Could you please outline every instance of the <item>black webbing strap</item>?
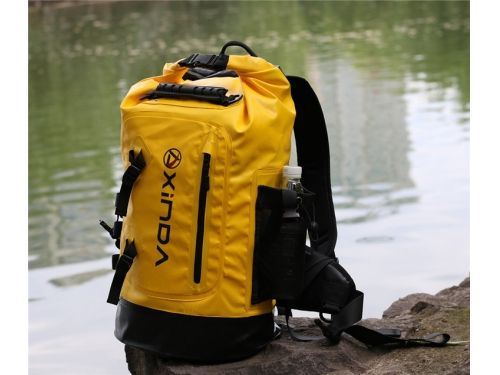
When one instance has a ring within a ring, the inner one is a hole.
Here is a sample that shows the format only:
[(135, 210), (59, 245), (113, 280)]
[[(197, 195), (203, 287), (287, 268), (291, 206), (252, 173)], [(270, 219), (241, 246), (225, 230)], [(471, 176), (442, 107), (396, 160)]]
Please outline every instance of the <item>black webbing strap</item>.
[[(278, 309), (279, 315), (285, 315), (286, 325), (288, 331), (293, 340), (305, 342), (319, 340), (328, 337), (331, 341), (336, 343), (340, 338), (342, 331), (351, 325), (357, 323), (362, 318), (363, 300), (363, 293), (356, 291), (354, 297), (335, 317), (335, 324), (332, 328), (332, 332), (328, 331), (326, 335), (322, 326), (315, 321), (317, 325), (319, 325), (323, 332), (324, 336), (319, 336), (303, 335), (295, 331), (289, 324), (289, 320), (292, 316), (291, 307), (283, 306), (278, 305)], [(332, 259), (309, 249), (306, 245), (306, 251), (308, 251), (310, 259), (305, 270), (304, 289), (311, 283), (332, 260)], [(336, 338), (334, 338), (333, 330), (336, 330)]]
[(337, 232), (336, 221), (332, 196), (330, 174), (330, 156), (327, 130), (321, 106), (316, 95), (310, 85), (304, 78), (293, 76), (287, 76), (291, 86), (291, 93), (295, 104), (296, 114), (294, 129), (296, 143), (298, 164), (302, 167), (302, 185), (316, 194), (316, 221), (318, 225), (318, 240), (312, 245), (325, 255), (335, 258), (335, 246), (337, 238)]
[(321, 319), (331, 324), (325, 325), (320, 319), (314, 321), (321, 329), (324, 335), (333, 343), (338, 343), (338, 342), (343, 331), (345, 331), (350, 327), (359, 322), (362, 318), (364, 294), (357, 289), (350, 300), (338, 313), (333, 316), (331, 320), (328, 320), (324, 318), (322, 313), (320, 313)]
[(304, 335), (300, 333), (299, 333), (289, 325), (289, 321), (290, 317), (292, 317), (291, 309), (287, 308), (285, 312), (286, 326), (287, 330), (294, 341), (305, 342), (313, 341), (317, 341), (325, 338), (323, 337), (325, 336), (311, 335)]
[(108, 297), (107, 302), (111, 304), (117, 305), (118, 303), (122, 287), (126, 276), (137, 254), (137, 250), (133, 241), (129, 243), (128, 240), (123, 252), (118, 259), (116, 263), (116, 270), (113, 278)]
[[(450, 337), (447, 333), (436, 333), (419, 338), (404, 339), (400, 337), (401, 332), (397, 329), (372, 329), (359, 325), (354, 324), (360, 321), (362, 317), (363, 301), (363, 292), (356, 291), (353, 297), (345, 307), (328, 322), (331, 324), (324, 324), (319, 318), (314, 322), (319, 326), (323, 333), (331, 342), (335, 344), (339, 342), (342, 332), (344, 332), (368, 346), (381, 346), (404, 347), (427, 346), (444, 346), (449, 341)], [(325, 320), (321, 314), (322, 320)]]
[(321, 254), (313, 250), (307, 246), (305, 246), (307, 260), (304, 272), (304, 278), (303, 289), (306, 290), (315, 278), (320, 274), (323, 269), (329, 265), (332, 261), (332, 259)]
[[(352, 336), (356, 338), (367, 345), (371, 345), (375, 346), (379, 345), (383, 345), (389, 342), (392, 342), (392, 338), (399, 338), (401, 334), (401, 331), (397, 329), (378, 329), (374, 330), (361, 326), (355, 325), (347, 329), (346, 332), (352, 330)], [(289, 321), (292, 316), (291, 310), (288, 309), (284, 312), (286, 321), (286, 327), (292, 339), (296, 341), (303, 342), (317, 341), (325, 338), (329, 338), (329, 333), (321, 335), (304, 335), (299, 333), (289, 325)], [(321, 328), (323, 332), (328, 329), (320, 320), (314, 322)], [(339, 343), (336, 340), (334, 344)], [(371, 344), (367, 343), (371, 341)]]
[[(410, 338), (406, 339), (400, 338), (401, 331), (397, 329), (372, 329), (359, 325), (353, 325), (345, 330), (344, 332), (359, 341), (368, 346), (405, 347), (414, 347), (421, 346), (440, 347), (445, 346), (451, 337), (445, 333), (435, 333), (418, 338)], [(319, 320), (315, 320), (316, 324), (321, 328), (324, 335), (326, 337), (334, 344), (338, 343), (340, 336), (336, 336), (337, 332), (334, 328), (332, 333), (331, 326), (325, 324)], [(333, 335), (333, 341), (331, 338)]]
[(344, 332), (349, 335), (368, 346), (409, 347), (423, 346), (438, 347), (445, 346), (451, 337), (445, 333), (435, 333), (419, 338), (400, 338), (401, 331), (397, 329), (372, 329), (359, 325), (354, 324), (361, 320), (363, 304), (363, 292), (356, 291), (350, 302), (326, 325), (320, 318), (315, 320), (316, 325), (322, 330), (323, 336), (302, 335), (289, 326), (289, 320), (292, 311), (288, 309), (284, 312), (288, 331), (293, 340), (298, 341), (314, 341), (322, 339), (326, 337), (331, 343), (336, 344), (339, 342), (342, 332)]
[(373, 330), (360, 325), (354, 325), (345, 330), (346, 333), (368, 346), (377, 346), (408, 347), (424, 346), (437, 347), (441, 347), (446, 345), (450, 339), (450, 335), (443, 333), (435, 333), (418, 338), (413, 338), (407, 339), (399, 338), (400, 334), (399, 330)]
[(119, 193), (117, 194), (115, 204), (115, 214), (122, 217), (126, 216), (129, 201), (133, 185), (139, 176), (145, 166), (145, 161), (141, 151), (134, 157), (134, 151), (130, 149), (129, 154), (129, 158), (130, 164), (125, 171), (122, 178), (122, 182)]

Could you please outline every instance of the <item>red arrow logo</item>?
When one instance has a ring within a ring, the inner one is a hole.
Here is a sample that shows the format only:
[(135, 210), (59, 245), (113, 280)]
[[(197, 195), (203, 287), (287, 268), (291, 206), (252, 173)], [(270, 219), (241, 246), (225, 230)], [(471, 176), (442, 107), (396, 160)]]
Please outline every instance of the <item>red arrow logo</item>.
[(165, 154), (164, 153), (163, 161), (165, 166), (170, 169), (173, 169), (178, 167), (181, 161), (182, 157), (181, 153), (179, 150), (175, 148), (170, 148), (172, 149), (167, 150)]

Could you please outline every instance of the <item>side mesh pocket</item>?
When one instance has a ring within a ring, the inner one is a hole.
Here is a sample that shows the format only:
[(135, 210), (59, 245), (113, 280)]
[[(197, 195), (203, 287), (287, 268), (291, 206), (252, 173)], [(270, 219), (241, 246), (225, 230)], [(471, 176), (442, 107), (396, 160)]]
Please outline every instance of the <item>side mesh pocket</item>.
[(293, 300), (300, 294), (303, 285), (304, 271), (304, 254), (306, 235), (306, 227), (302, 219), (292, 220), (283, 220), (284, 207), (283, 198), (283, 190), (264, 186), (258, 186), (258, 193), (256, 202), (255, 225), (255, 243), (253, 263), (252, 295), (251, 300), (253, 305), (269, 299)]

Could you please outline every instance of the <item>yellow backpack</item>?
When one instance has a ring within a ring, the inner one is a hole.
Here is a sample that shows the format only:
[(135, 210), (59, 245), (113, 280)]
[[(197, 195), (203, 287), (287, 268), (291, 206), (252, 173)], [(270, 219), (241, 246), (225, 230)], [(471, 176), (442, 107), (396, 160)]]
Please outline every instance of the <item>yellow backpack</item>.
[[(345, 322), (326, 335), (334, 342), (342, 331), (361, 319), (363, 294), (355, 290), (354, 282), (338, 263), (334, 251), (337, 234), (331, 191), (328, 141), (325, 123), (318, 100), (308, 83), (300, 77), (288, 77), (276, 66), (259, 57), (247, 46), (239, 42), (228, 42), (218, 55), (194, 55), (164, 67), (162, 75), (145, 79), (133, 85), (122, 102), (121, 151), (125, 171), (116, 201), (117, 220), (112, 228), (100, 221), (120, 249), (113, 262), (116, 270), (107, 302), (118, 304), (115, 336), (124, 343), (154, 352), (162, 356), (201, 361), (229, 361), (252, 355), (261, 349), (277, 335), (273, 318), (273, 308), (277, 303), (289, 319), (291, 307), (340, 315)], [(292, 129), (295, 134), (299, 164), (302, 168), (302, 192), (282, 188), (282, 169), (289, 163)], [(240, 46), (247, 49), (248, 55), (225, 55), (228, 46)], [(283, 220), (285, 210), (300, 212), (300, 219)], [(307, 228), (311, 246), (305, 246)]]

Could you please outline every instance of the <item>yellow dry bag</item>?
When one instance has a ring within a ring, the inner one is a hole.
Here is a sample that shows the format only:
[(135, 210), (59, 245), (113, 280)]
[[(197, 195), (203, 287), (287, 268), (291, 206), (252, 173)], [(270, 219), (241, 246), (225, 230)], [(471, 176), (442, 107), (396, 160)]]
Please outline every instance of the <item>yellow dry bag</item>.
[[(292, 307), (334, 314), (350, 303), (350, 325), (361, 318), (362, 294), (356, 294), (354, 282), (336, 261), (334, 250), (337, 234), (331, 191), (328, 138), (321, 107), (310, 85), (303, 78), (286, 76), (280, 68), (259, 57), (247, 46), (239, 42), (228, 42), (218, 55), (194, 54), (178, 62), (165, 65), (162, 75), (145, 79), (133, 85), (121, 104), (121, 145), (124, 174), (116, 202), (117, 219), (112, 228), (101, 221), (121, 251), (113, 257), (115, 273), (107, 302), (118, 304), (115, 335), (122, 342), (168, 357), (202, 361), (229, 361), (255, 354), (276, 336), (273, 312), (276, 302), (288, 314)], [(283, 167), (289, 163), (292, 129), (295, 134), (299, 166), (303, 167), (300, 181), (293, 189), (282, 187)], [(236, 45), (247, 49), (248, 55), (226, 55), (227, 47)], [(311, 246), (305, 246), (307, 229)]]

